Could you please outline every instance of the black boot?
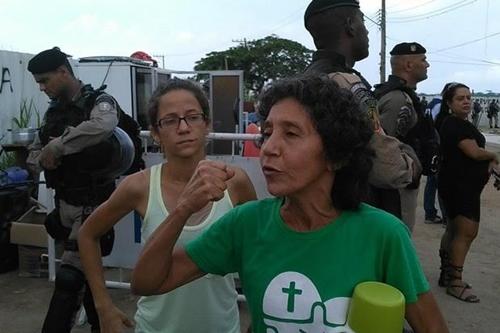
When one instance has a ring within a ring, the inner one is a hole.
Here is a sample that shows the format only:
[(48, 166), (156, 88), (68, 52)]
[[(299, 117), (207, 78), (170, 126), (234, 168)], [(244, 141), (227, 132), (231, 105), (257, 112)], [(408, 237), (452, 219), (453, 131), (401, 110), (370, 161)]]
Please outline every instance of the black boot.
[(100, 332), (100, 328), (98, 315), (95, 306), (90, 288), (87, 282), (85, 284), (85, 290), (83, 300), (83, 304), (86, 312), (88, 323), (90, 324), (92, 333), (98, 333)]
[(62, 265), (56, 275), (55, 288), (43, 325), (42, 333), (70, 333), (74, 324), (75, 318), (81, 304), (83, 287), (85, 282), (83, 273), (74, 267), (67, 265)]

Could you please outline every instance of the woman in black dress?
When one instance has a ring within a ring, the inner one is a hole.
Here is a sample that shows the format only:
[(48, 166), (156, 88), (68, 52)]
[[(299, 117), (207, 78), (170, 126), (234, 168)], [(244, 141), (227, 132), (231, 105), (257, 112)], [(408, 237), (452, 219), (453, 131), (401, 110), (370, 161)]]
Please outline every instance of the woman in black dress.
[(440, 253), (442, 266), (439, 284), (447, 287), (447, 293), (463, 301), (474, 303), (479, 302), (479, 298), (472, 293), (471, 286), (462, 280), (462, 272), (465, 259), (471, 244), (478, 232), (480, 217), (480, 195), (491, 174), (492, 169), (498, 165), (498, 159), (495, 153), (485, 150), (485, 138), (467, 119), (471, 109), (471, 94), (469, 89), (466, 85), (459, 83), (451, 83), (445, 86), (440, 112), (436, 120), (436, 125), (439, 131), (441, 139), (441, 147), (443, 159), (438, 182), (438, 189), (444, 203), (449, 220), (446, 231), (442, 237)]

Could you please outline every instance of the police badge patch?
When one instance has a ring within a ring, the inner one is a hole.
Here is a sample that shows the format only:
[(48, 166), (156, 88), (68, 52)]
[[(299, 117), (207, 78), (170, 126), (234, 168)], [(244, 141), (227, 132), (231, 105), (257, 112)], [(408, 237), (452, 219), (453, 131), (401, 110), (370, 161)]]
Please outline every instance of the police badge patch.
[(100, 111), (110, 111), (112, 108), (111, 104), (107, 102), (100, 102), (97, 106)]
[(106, 94), (102, 94), (97, 98), (95, 103), (97, 106), (98, 110), (103, 111), (109, 111), (113, 109), (114, 108), (116, 108), (114, 99), (110, 96)]

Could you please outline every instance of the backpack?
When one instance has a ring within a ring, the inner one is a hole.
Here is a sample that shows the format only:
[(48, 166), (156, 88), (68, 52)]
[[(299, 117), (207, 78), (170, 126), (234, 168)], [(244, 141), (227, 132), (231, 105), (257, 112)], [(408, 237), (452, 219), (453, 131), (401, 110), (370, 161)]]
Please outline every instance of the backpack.
[[(406, 86), (400, 81), (394, 80), (375, 86), (375, 96), (379, 99), (384, 95), (394, 90), (399, 90), (406, 94), (411, 99), (413, 107), (417, 114), (417, 123), (401, 141), (411, 146), (414, 150), (422, 166), (422, 174), (427, 176), (436, 174), (438, 171), (441, 157), (440, 150), (440, 140), (439, 135), (435, 127), (431, 112), (425, 112), (414, 90)], [(435, 106), (432, 100), (427, 106), (427, 108)]]
[(434, 125), (431, 113), (418, 112), (418, 120), (415, 126), (411, 131), (414, 137), (413, 143), (414, 141), (413, 147), (422, 165), (422, 174), (427, 176), (436, 174), (439, 170), (440, 158), (440, 140), (439, 135)]
[[(137, 172), (145, 168), (145, 163), (142, 157), (143, 150), (141, 137), (140, 136), (140, 125), (132, 117), (125, 113), (116, 100), (113, 98), (115, 102), (118, 115), (119, 121), (117, 126), (127, 133), (131, 140), (134, 146), (134, 159), (131, 167), (123, 174), (128, 175)], [(103, 85), (97, 89), (94, 90), (89, 84), (85, 92), (86, 104), (93, 106), (100, 95), (105, 94), (106, 85)]]

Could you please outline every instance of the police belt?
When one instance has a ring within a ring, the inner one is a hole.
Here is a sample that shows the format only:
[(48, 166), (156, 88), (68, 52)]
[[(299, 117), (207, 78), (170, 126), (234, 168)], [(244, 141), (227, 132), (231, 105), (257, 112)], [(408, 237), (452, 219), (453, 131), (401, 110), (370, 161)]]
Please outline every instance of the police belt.
[[(100, 238), (99, 243), (102, 258), (108, 256), (112, 251), (114, 243), (115, 236), (113, 227)], [(64, 250), (67, 251), (78, 252), (79, 250), (78, 241), (73, 239), (69, 239), (64, 241)]]
[(91, 186), (67, 188), (68, 187), (56, 187), (55, 191), (57, 199), (60, 199), (71, 205), (77, 206), (98, 205), (107, 200), (115, 188), (115, 184), (114, 180), (103, 184)]
[(75, 240), (65, 240), (64, 243), (64, 250), (69, 251), (77, 252), (79, 251), (78, 242)]

